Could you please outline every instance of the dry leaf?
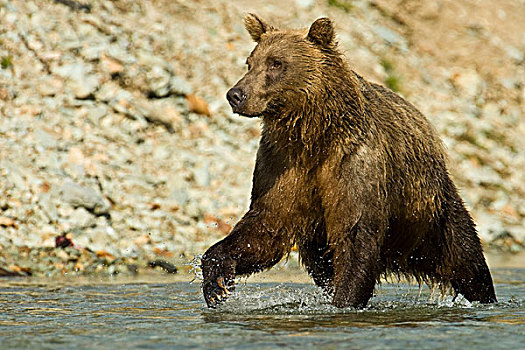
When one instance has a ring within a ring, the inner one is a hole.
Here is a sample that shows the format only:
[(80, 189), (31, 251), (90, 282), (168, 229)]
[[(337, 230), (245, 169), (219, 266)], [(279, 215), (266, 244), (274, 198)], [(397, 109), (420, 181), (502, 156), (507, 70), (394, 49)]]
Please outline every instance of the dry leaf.
[(211, 116), (207, 102), (203, 99), (195, 95), (187, 95), (186, 98), (189, 106), (189, 110), (192, 112), (199, 114), (209, 116), (207, 117)]
[(155, 247), (154, 250), (155, 254), (166, 258), (170, 258), (174, 257), (175, 254), (172, 252)]

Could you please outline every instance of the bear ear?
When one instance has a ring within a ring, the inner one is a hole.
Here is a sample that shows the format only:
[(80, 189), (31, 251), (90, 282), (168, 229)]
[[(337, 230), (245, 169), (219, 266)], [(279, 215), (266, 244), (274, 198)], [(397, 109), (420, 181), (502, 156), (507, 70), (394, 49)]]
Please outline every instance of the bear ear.
[(310, 41), (323, 47), (327, 48), (333, 45), (335, 38), (335, 33), (333, 23), (330, 19), (325, 17), (317, 19), (311, 26), (308, 33), (307, 38)]
[(276, 29), (266, 23), (256, 15), (250, 12), (244, 19), (245, 28), (248, 32), (254, 41), (258, 43), (262, 35), (267, 32)]

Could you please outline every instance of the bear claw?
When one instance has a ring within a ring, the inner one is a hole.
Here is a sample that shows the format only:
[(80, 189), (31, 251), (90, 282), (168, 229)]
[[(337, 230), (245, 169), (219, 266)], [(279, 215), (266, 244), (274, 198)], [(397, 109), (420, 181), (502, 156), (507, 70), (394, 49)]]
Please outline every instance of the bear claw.
[(205, 297), (208, 307), (212, 308), (216, 308), (220, 304), (226, 300), (231, 293), (231, 291), (226, 287), (227, 283), (225, 281), (224, 277), (221, 276), (216, 279), (215, 283), (211, 283), (204, 286), (204, 293)]

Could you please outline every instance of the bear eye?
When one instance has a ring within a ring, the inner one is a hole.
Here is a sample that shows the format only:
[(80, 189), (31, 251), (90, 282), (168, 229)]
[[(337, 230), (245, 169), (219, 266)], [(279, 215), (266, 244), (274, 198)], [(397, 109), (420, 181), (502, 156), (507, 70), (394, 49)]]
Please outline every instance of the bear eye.
[(282, 67), (282, 62), (280, 60), (274, 59), (276, 60), (272, 60), (270, 64), (270, 69), (274, 70), (278, 70), (279, 69)]

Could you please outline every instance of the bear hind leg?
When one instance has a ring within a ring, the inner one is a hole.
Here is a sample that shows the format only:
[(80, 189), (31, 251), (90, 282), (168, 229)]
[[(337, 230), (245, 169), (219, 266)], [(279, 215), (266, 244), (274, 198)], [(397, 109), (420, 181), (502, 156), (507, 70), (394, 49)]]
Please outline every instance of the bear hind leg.
[(461, 201), (453, 201), (454, 204), (446, 217), (444, 228), (445, 245), (446, 247), (442, 266), (449, 267), (445, 272), (447, 278), (457, 294), (462, 294), (465, 298), (471, 302), (476, 301), (483, 303), (493, 303), (497, 301), (490, 272), (485, 260), (482, 250), (481, 243), (477, 234), (473, 220)]
[(313, 279), (315, 284), (329, 294), (333, 293), (334, 266), (333, 265), (333, 253), (329, 248), (326, 236), (326, 230), (324, 224), (319, 224), (314, 227), (312, 238), (299, 241), (299, 253), (302, 264), (305, 266), (308, 273)]
[(379, 229), (370, 229), (374, 225), (364, 226), (358, 224), (353, 228), (349, 235), (353, 239), (346, 239), (336, 245), (334, 252), (334, 291), (333, 304), (338, 307), (345, 307), (364, 308), (373, 294), (375, 285), (384, 269), (384, 267), (380, 261), (380, 244), (377, 240), (376, 234), (383, 231)]

